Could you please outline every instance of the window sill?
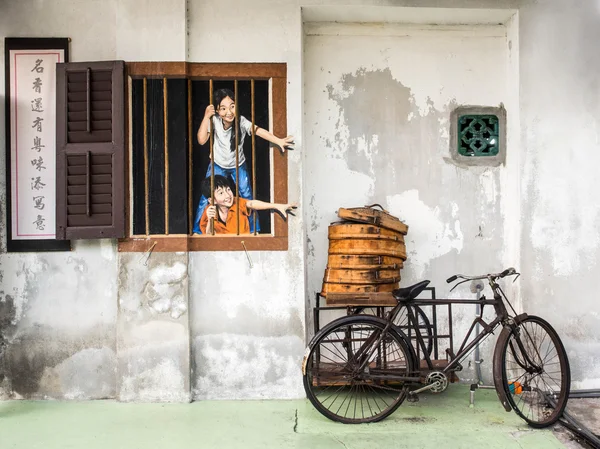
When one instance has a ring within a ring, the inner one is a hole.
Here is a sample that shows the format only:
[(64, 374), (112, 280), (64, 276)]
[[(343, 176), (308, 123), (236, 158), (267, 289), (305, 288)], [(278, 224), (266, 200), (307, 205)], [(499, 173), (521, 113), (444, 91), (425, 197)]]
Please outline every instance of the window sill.
[(180, 235), (160, 235), (136, 236), (124, 239), (119, 239), (118, 246), (118, 252), (145, 252), (151, 250), (155, 252), (184, 252), (207, 251), (288, 251), (288, 236), (256, 235), (206, 236), (191, 236), (178, 234)]

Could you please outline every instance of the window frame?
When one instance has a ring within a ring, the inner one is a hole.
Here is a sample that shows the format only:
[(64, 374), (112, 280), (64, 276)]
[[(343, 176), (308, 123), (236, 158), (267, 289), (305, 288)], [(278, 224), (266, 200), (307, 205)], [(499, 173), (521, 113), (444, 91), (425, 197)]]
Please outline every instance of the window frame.
[[(137, 252), (156, 251), (160, 252), (197, 251), (286, 251), (288, 247), (288, 228), (287, 221), (277, 213), (273, 213), (272, 234), (216, 235), (212, 236), (188, 234), (132, 235), (133, 230), (132, 211), (132, 143), (130, 125), (132, 107), (131, 100), (131, 82), (134, 77), (159, 78), (167, 77), (200, 80), (270, 80), (271, 84), (272, 133), (278, 136), (287, 136), (287, 65), (283, 63), (201, 63), (179, 62), (127, 62), (125, 90), (126, 106), (125, 133), (126, 139), (125, 190), (125, 219), (128, 237), (119, 240), (118, 247), (119, 252)], [(272, 148), (272, 201), (276, 203), (288, 203), (288, 173), (287, 154)], [(190, 180), (192, 171), (190, 149), (188, 150)], [(192, 129), (190, 138), (195, 139), (197, 130)]]

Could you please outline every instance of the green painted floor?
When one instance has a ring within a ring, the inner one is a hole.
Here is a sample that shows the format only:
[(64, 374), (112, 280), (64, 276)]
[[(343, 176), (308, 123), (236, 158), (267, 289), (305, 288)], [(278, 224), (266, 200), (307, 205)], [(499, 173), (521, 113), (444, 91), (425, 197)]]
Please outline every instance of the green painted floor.
[(97, 449), (214, 448), (231, 449), (308, 448), (313, 449), (412, 448), (541, 448), (548, 449), (564, 447), (549, 430), (533, 430), (514, 414), (504, 412), (494, 391), (480, 390), (476, 392), (475, 408), (469, 408), (469, 391), (467, 386), (452, 385), (442, 395), (422, 394), (418, 403), (405, 403), (390, 417), (379, 423), (363, 425), (345, 425), (332, 422), (319, 414), (307, 400), (283, 401), (203, 401), (190, 404), (128, 404), (111, 401), (67, 402), (43, 401), (16, 401), (0, 402), (0, 449)]

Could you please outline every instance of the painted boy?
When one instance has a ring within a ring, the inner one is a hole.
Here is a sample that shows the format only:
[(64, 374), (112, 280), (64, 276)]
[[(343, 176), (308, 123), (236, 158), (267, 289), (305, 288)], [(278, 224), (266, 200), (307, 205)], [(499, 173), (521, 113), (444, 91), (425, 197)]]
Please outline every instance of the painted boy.
[[(233, 192), (235, 189), (230, 179), (220, 175), (214, 175), (214, 204), (210, 203), (204, 212), (200, 220), (200, 228), (203, 234), (212, 234), (212, 225), (214, 217), (215, 234), (237, 234), (237, 208), (235, 196)], [(249, 218), (253, 210), (265, 210), (274, 209), (286, 217), (291, 210), (297, 207), (295, 204), (286, 204), (270, 203), (257, 200), (247, 200), (243, 198), (239, 198), (239, 229), (240, 234), (250, 234)], [(203, 182), (201, 188), (202, 194), (207, 198), (211, 198), (211, 182), (210, 178), (206, 178)]]

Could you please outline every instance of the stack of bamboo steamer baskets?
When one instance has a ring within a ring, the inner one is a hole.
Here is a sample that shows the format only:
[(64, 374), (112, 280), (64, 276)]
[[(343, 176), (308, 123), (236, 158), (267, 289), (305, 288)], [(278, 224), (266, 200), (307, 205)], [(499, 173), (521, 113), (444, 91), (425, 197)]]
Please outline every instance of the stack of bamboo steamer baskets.
[(339, 208), (338, 215), (343, 221), (330, 224), (328, 229), (329, 243), (328, 261), (324, 277), (321, 294), (325, 298), (328, 294), (349, 293), (390, 292), (399, 287), (401, 277), (400, 272), (406, 259), (406, 250), (404, 238), (408, 231), (408, 227), (396, 217), (392, 216), (379, 205), (373, 205), (360, 208)]

